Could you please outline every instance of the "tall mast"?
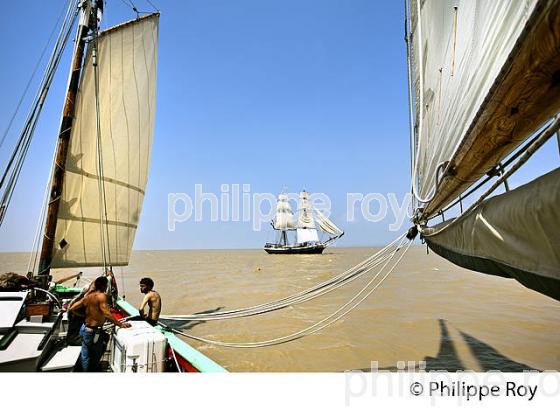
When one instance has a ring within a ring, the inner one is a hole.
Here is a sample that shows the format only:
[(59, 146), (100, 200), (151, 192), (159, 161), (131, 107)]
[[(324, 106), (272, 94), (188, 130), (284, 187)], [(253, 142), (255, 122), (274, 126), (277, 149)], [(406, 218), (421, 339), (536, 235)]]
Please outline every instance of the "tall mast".
[(103, 0), (85, 0), (80, 3), (81, 13), (76, 35), (75, 44), (63, 113), (57, 144), (54, 169), (51, 184), (51, 188), (42, 244), (38, 273), (41, 285), (45, 286), (49, 278), (50, 268), (58, 215), (64, 181), (65, 167), (75, 111), (75, 104), (83, 62), (85, 46), (90, 29), (96, 31), (98, 27), (98, 21), (101, 17), (103, 9)]
[(286, 232), (286, 230), (282, 230), (282, 238), (284, 241), (284, 245), (287, 246), (288, 246), (287, 230)]

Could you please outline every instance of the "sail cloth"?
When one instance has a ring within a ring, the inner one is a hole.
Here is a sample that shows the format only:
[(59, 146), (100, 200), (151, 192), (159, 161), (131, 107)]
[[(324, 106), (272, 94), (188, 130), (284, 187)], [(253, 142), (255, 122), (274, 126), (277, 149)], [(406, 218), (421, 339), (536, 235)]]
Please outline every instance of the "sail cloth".
[(334, 236), (339, 236), (344, 232), (339, 228), (328, 218), (322, 213), (319, 210), (315, 209), (315, 213), (316, 212), (319, 225), (322, 230), (327, 233)]
[(318, 242), (319, 240), (317, 230), (312, 228), (298, 228), (296, 232), (297, 242), (299, 244), (307, 242)]
[[(507, 140), (496, 148), (502, 150), (500, 154), (502, 158), (536, 129), (531, 130), (528, 134), (512, 136), (523, 124), (523, 119), (518, 119), (515, 114), (531, 108), (529, 103), (524, 105), (516, 99), (506, 109), (504, 116), (487, 116), (480, 114), (481, 106), (494, 102), (504, 105), (504, 96), (488, 100), (489, 93), (495, 89), (502, 71), (508, 74), (506, 65), (519, 63), (510, 61), (512, 51), (535, 11), (542, 12), (543, 7), (537, 7), (549, 2), (533, 0), (520, 1), (500, 0), (493, 1), (481, 0), (462, 1), (456, 0), (410, 0), (413, 81), (417, 134), (415, 152), (417, 187), (415, 191), (423, 200), (433, 196), (439, 169), (452, 159), (476, 121), (501, 120), (483, 135), (484, 144), (489, 144), (495, 136), (491, 133), (502, 134)], [(528, 66), (519, 74), (526, 77), (526, 73), (534, 69), (530, 64), (540, 64), (545, 58), (534, 58), (529, 55), (526, 59)], [(505, 91), (515, 91), (515, 85), (536, 80), (532, 78), (515, 78)], [(476, 166), (487, 167), (482, 154), (472, 161), (479, 161)], [(545, 83), (542, 88), (558, 95), (558, 90)], [(537, 126), (550, 117), (542, 113), (544, 118), (534, 119)], [(523, 101), (533, 98), (532, 91), (521, 96)], [(549, 52), (557, 56), (557, 49), (553, 46)], [(435, 213), (439, 209), (425, 210), (429, 215)], [(533, 53), (535, 45), (526, 49)], [(542, 22), (551, 28), (553, 23)], [(502, 129), (505, 123), (509, 124), (506, 130)], [(473, 181), (469, 180), (463, 190)], [(477, 170), (483, 173), (488, 169)]]
[(298, 222), (297, 227), (305, 229), (309, 228), (310, 229), (315, 229), (315, 223), (313, 215), (311, 206), (309, 200), (309, 195), (306, 191), (302, 191), (300, 194), (298, 208), (299, 213), (298, 216)]
[[(101, 32), (97, 41), (101, 156), (98, 156), (98, 138), (94, 73), (90, 44), (85, 60), (76, 102), (75, 117), (65, 167), (64, 183), (54, 242), (52, 268), (91, 266), (104, 266), (104, 260), (113, 265), (127, 265), (130, 255), (143, 203), (149, 168), (154, 124), (157, 58), (158, 23), (159, 15), (153, 14)], [(98, 160), (101, 160), (105, 198), (103, 202), (99, 184)], [(108, 235), (103, 241), (102, 234)]]
[(277, 202), (276, 214), (274, 222), (274, 228), (280, 230), (295, 229), (293, 218), (293, 212), (290, 205), (288, 200), (288, 196), (284, 194), (279, 194)]
[(451, 220), (431, 228), (423, 228), (422, 234), (431, 249), (452, 262), (463, 267), (490, 274), (514, 278), (526, 286), (560, 301), (560, 206), (560, 167), (516, 189), (491, 198), (485, 201), (471, 213), (456, 220)]

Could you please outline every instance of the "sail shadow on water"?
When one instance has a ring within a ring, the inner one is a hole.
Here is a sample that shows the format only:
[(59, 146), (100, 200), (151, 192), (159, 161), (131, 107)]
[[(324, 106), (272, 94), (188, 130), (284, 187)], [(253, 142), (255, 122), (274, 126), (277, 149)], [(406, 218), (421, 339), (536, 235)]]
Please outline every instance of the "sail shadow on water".
[[(425, 366), (420, 366), (417, 361), (413, 368), (406, 367), (400, 369), (395, 366), (381, 367), (377, 370), (397, 372), (398, 371), (444, 371), (453, 372), (473, 370), (485, 371), (502, 371), (509, 372), (538, 371), (538, 370), (522, 363), (513, 360), (502, 354), (497, 350), (488, 344), (458, 329), (458, 331), (478, 365), (479, 369), (473, 369), (466, 367), (459, 355), (457, 350), (456, 343), (450, 334), (446, 320), (442, 319), (438, 319), (440, 334), (440, 341), (437, 355), (435, 357), (425, 356), (421, 362), (425, 362)], [(366, 372), (371, 372), (372, 368), (363, 368), (355, 370)]]
[(491, 346), (468, 334), (461, 331), (458, 331), (469, 348), (472, 355), (478, 362), (481, 371), (500, 370), (500, 371), (509, 372), (538, 371), (539, 370), (522, 363), (514, 361), (503, 355)]
[[(189, 330), (196, 326), (206, 322), (208, 322), (203, 320), (195, 320), (189, 321), (169, 319), (160, 318), (160, 322), (167, 326), (171, 328), (183, 330)], [(214, 313), (220, 311), (226, 307), (220, 306), (214, 309), (210, 309), (203, 311), (197, 312), (194, 314), (205, 314)]]

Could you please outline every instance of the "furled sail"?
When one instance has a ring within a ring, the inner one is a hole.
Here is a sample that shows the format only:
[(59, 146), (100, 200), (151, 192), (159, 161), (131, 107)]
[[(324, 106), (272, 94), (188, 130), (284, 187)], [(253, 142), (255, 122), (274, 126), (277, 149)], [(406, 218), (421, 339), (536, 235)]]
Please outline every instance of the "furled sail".
[(274, 222), (274, 228), (280, 230), (294, 229), (295, 227), (293, 219), (293, 212), (290, 205), (288, 200), (288, 196), (284, 194), (280, 194), (278, 197), (277, 204), (276, 214)]
[[(153, 14), (100, 32), (97, 42), (97, 87), (92, 55), (92, 42), (88, 48), (76, 102), (74, 125), (71, 134), (67, 160), (65, 164), (64, 186), (58, 216), (53, 252), (52, 268), (69, 267), (115, 265), (127, 265), (130, 255), (142, 207), (149, 169), (154, 123), (157, 61), (158, 14)], [(97, 100), (99, 105), (99, 112), (96, 108)]]
[(298, 228), (305, 229), (315, 229), (316, 225), (314, 219), (311, 206), (309, 202), (309, 195), (306, 191), (302, 191), (300, 194), (298, 208), (299, 213), (298, 216)]
[(322, 213), (319, 210), (315, 209), (315, 210), (320, 228), (325, 232), (334, 236), (339, 236), (344, 232), (339, 228), (328, 218)]
[(508, 155), (560, 109), (560, 92), (557, 79), (560, 56), (558, 52), (560, 33), (559, 2), (544, 0), (511, 1), (507, 0), (486, 1), (410, 0), (412, 80), (414, 94), (416, 138), (414, 144), (413, 185), (425, 218), (436, 213)]
[(430, 248), (451, 261), (463, 267), (495, 275), (514, 278), (526, 286), (556, 299), (560, 301), (560, 234), (558, 222), (560, 217), (560, 169), (559, 168), (527, 184), (505, 193), (488, 199), (470, 213), (424, 230), (423, 236)]

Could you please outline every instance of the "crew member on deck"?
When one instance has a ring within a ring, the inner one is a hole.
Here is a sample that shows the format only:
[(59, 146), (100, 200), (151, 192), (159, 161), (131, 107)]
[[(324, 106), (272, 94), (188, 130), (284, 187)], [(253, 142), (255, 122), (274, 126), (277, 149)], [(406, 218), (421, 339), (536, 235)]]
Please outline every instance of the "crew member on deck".
[(80, 356), (80, 360), (82, 371), (89, 372), (99, 371), (99, 363), (103, 354), (105, 334), (102, 327), (105, 321), (109, 320), (117, 326), (123, 328), (131, 327), (130, 323), (121, 323), (113, 317), (109, 309), (108, 302), (108, 298), (105, 293), (108, 286), (108, 280), (106, 276), (101, 276), (95, 280), (93, 288), (80, 300), (70, 306), (69, 311), (79, 315), (80, 307), (85, 306), (85, 322), (80, 329), (80, 333), (82, 337), (82, 346)]
[[(140, 290), (145, 296), (139, 308), (140, 316), (154, 327), (156, 325), (160, 315), (161, 309), (161, 297), (157, 292), (153, 290), (154, 284), (153, 280), (150, 278), (142, 278), (140, 281)], [(147, 305), (149, 309), (147, 315), (144, 313), (144, 309)]]

